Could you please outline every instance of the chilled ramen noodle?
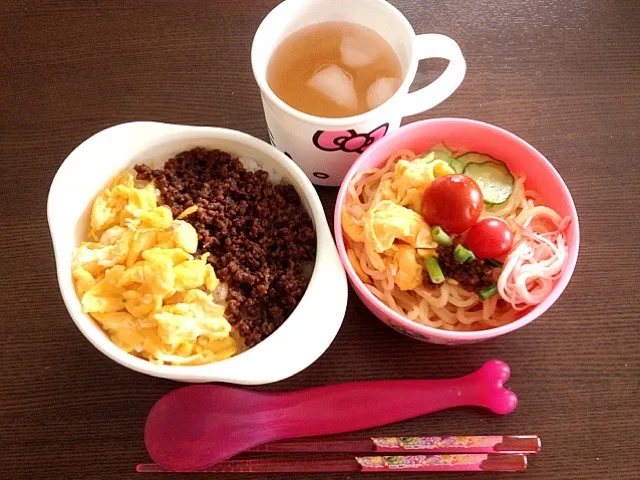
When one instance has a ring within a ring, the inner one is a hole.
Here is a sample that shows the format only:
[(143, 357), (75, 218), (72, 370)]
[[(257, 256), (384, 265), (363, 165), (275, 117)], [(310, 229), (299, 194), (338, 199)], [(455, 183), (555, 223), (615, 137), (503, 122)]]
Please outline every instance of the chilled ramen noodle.
[[(342, 222), (348, 257), (357, 275), (372, 294), (396, 312), (420, 324), (445, 330), (472, 331), (498, 327), (513, 321), (521, 310), (538, 303), (549, 293), (554, 279), (560, 274), (566, 258), (566, 243), (563, 232), (569, 222), (552, 209), (541, 204), (542, 200), (537, 192), (525, 189), (526, 175), (513, 174), (512, 192), (502, 204), (484, 205), (479, 219), (496, 218), (504, 220), (513, 233), (513, 247), (503, 260), (503, 265), (487, 271), (497, 293), (485, 299), (481, 298), (478, 291), (465, 287), (453, 278), (448, 278), (439, 285), (433, 285), (427, 280), (418, 284), (404, 281), (402, 268), (412, 272), (413, 277), (419, 274), (416, 267), (430, 257), (438, 257), (438, 244), (431, 235), (431, 226), (412, 217), (408, 210), (419, 211), (423, 192), (436, 177), (455, 173), (449, 163), (405, 149), (394, 153), (381, 168), (368, 169), (357, 173), (350, 182), (342, 217)], [(404, 215), (418, 227), (404, 239), (395, 238), (386, 250), (380, 239), (380, 233), (386, 234), (385, 229), (408, 230), (396, 214), (380, 215), (382, 209)], [(424, 173), (404, 181), (410, 168), (416, 170), (422, 164)], [(408, 187), (422, 181), (425, 185), (412, 189)], [(456, 237), (462, 243), (464, 235)], [(376, 224), (376, 217), (384, 220)]]

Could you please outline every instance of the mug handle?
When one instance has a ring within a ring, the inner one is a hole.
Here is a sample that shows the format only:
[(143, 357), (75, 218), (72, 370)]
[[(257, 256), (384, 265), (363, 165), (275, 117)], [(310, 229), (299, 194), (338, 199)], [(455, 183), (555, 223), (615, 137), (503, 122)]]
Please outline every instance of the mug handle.
[(415, 41), (416, 52), (419, 60), (430, 58), (443, 58), (449, 60), (449, 64), (443, 73), (432, 83), (406, 95), (403, 115), (408, 116), (423, 112), (434, 107), (449, 97), (460, 85), (465, 77), (466, 69), (466, 62), (459, 46), (452, 38), (439, 34), (422, 34), (416, 36)]

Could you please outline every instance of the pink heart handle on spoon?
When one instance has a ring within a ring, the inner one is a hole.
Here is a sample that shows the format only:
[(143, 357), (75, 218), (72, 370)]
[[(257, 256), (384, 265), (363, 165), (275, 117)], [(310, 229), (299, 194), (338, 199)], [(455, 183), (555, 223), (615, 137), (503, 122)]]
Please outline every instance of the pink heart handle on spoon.
[(344, 383), (285, 393), (268, 393), (216, 385), (197, 385), (180, 388), (162, 397), (149, 412), (145, 428), (145, 444), (152, 459), (166, 469), (176, 471), (201, 470), (258, 445), (276, 440), (343, 433), (387, 424), (458, 406), (475, 406), (487, 408), (498, 414), (508, 414), (517, 407), (517, 396), (502, 386), (510, 377), (510, 369), (503, 361), (491, 360), (474, 373), (455, 379), (431, 380), (394, 380)]

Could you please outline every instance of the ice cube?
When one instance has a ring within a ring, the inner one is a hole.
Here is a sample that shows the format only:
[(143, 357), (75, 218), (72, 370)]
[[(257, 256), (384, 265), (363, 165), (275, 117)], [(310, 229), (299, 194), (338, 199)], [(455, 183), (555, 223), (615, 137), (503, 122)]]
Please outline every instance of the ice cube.
[(353, 37), (345, 36), (342, 40), (340, 48), (341, 52), (341, 60), (345, 65), (353, 68), (362, 67), (373, 63), (378, 53), (372, 48), (367, 48), (367, 45)]
[(321, 67), (316, 71), (308, 83), (310, 87), (325, 95), (334, 102), (342, 107), (355, 110), (358, 106), (357, 96), (351, 75), (336, 65), (334, 64)]
[(399, 87), (401, 82), (400, 79), (392, 77), (383, 77), (376, 80), (367, 90), (367, 104), (369, 109), (372, 109), (380, 105), (386, 101), (396, 92)]

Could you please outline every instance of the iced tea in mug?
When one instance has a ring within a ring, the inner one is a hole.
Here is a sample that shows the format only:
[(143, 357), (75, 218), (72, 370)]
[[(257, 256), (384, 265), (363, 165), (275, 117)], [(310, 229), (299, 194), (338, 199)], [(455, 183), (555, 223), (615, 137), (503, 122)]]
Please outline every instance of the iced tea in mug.
[[(316, 185), (338, 186), (355, 159), (374, 143), (399, 126), (403, 117), (422, 112), (440, 103), (454, 92), (465, 76), (466, 63), (458, 45), (451, 38), (438, 34), (416, 34), (407, 19), (392, 5), (384, 0), (285, 0), (273, 9), (262, 22), (254, 38), (251, 55), (252, 69), (260, 90), (269, 136), (272, 144), (295, 162)], [(444, 58), (449, 60), (449, 65), (437, 80), (410, 93), (409, 89), (416, 74), (418, 62), (425, 58)]]
[(372, 110), (390, 98), (400, 87), (403, 77), (402, 66), (391, 45), (375, 31), (362, 25), (348, 22), (335, 21), (320, 23), (303, 28), (288, 36), (275, 50), (269, 62), (267, 72), (267, 82), (275, 94), (288, 105), (302, 112), (317, 116), (331, 118), (350, 117)]

